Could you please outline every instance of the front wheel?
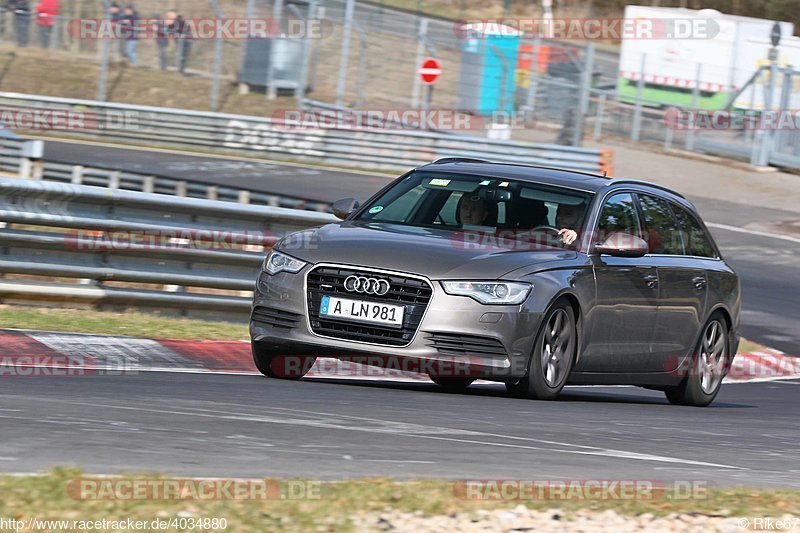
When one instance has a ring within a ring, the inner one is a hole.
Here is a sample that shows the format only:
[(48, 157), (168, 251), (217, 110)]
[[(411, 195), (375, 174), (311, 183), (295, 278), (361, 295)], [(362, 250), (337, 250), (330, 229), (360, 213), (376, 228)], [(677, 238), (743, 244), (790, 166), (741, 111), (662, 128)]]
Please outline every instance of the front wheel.
[(575, 313), (570, 305), (563, 300), (556, 303), (546, 315), (541, 329), (538, 334), (528, 366), (527, 376), (517, 381), (506, 383), (507, 390), (514, 396), (545, 400), (553, 400), (558, 396), (565, 384), (575, 358), (577, 333)]
[(720, 315), (716, 314), (710, 318), (703, 331), (694, 354), (690, 361), (688, 374), (679, 385), (667, 388), (665, 394), (670, 404), (703, 407), (709, 405), (715, 398), (721, 387), (722, 381), (727, 372), (730, 359), (728, 351), (728, 329), (724, 320)]
[(251, 347), (254, 363), (256, 367), (264, 376), (281, 379), (298, 380), (308, 373), (316, 360), (316, 356), (296, 355), (284, 355), (276, 354), (267, 350), (255, 343), (251, 343)]

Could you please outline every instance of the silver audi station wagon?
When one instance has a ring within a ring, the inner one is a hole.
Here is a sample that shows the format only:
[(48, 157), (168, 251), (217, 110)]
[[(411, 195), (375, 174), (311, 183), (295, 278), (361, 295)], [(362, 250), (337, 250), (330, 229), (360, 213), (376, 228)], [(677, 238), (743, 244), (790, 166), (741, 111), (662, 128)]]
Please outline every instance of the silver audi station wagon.
[(298, 379), (308, 371), (317, 357), (331, 357), (376, 365), (396, 365), (426, 373), (439, 385), (454, 390), (468, 387), (476, 378), (503, 382), (513, 396), (554, 400), (566, 384), (630, 384), (663, 391), (673, 404), (705, 406), (713, 401), (736, 353), (741, 300), (739, 278), (723, 258), (693, 205), (679, 194), (658, 185), (579, 172), (448, 157), (407, 172), (360, 206), (355, 199), (339, 200), (332, 209), (341, 222), (294, 233), (278, 242), (266, 259), (256, 285), (250, 325), (254, 363), (266, 376)]

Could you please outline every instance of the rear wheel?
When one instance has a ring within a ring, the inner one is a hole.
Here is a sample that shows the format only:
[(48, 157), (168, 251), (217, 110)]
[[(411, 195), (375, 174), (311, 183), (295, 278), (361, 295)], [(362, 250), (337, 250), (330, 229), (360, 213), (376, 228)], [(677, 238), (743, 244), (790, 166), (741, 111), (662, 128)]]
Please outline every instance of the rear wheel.
[(714, 399), (720, 390), (723, 379), (727, 372), (730, 361), (728, 346), (728, 331), (725, 321), (719, 314), (714, 314), (705, 326), (697, 347), (691, 360), (688, 374), (678, 386), (670, 387), (665, 390), (665, 394), (670, 404), (703, 407), (709, 405)]
[(513, 396), (545, 400), (555, 399), (564, 387), (575, 357), (577, 338), (575, 313), (570, 305), (561, 299), (548, 312), (539, 331), (529, 363), (526, 377), (514, 382), (506, 382), (507, 389)]
[(460, 392), (465, 390), (474, 380), (474, 378), (458, 377), (440, 377), (431, 375), (430, 379), (435, 383), (444, 389), (450, 392)]
[(307, 374), (316, 361), (316, 356), (310, 356), (300, 355), (294, 356), (277, 354), (263, 348), (256, 343), (251, 343), (251, 347), (254, 363), (259, 372), (268, 377), (293, 380), (298, 380)]

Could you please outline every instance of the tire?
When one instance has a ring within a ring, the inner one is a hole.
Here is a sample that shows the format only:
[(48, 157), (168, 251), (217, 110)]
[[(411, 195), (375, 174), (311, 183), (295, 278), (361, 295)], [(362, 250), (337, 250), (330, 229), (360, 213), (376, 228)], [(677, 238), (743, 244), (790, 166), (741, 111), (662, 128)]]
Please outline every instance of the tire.
[(575, 359), (577, 340), (576, 318), (572, 307), (565, 300), (559, 300), (551, 308), (545, 316), (537, 336), (529, 362), (526, 376), (515, 382), (507, 382), (506, 387), (510, 394), (517, 397), (544, 400), (555, 400), (565, 385)]
[(665, 394), (668, 401), (674, 405), (702, 407), (708, 406), (715, 398), (721, 388), (722, 380), (727, 373), (731, 360), (729, 349), (728, 329), (725, 321), (720, 314), (714, 313), (703, 328), (701, 335), (690, 362), (688, 374), (679, 385), (667, 388)]
[(444, 389), (449, 392), (461, 392), (467, 389), (468, 386), (475, 380), (474, 378), (454, 377), (440, 377), (431, 375), (430, 379), (435, 383)]
[(259, 346), (255, 343), (251, 343), (251, 349), (255, 366), (263, 375), (272, 378), (292, 380), (298, 380), (307, 374), (316, 361), (316, 357), (303, 355), (293, 356), (282, 355), (271, 352)]

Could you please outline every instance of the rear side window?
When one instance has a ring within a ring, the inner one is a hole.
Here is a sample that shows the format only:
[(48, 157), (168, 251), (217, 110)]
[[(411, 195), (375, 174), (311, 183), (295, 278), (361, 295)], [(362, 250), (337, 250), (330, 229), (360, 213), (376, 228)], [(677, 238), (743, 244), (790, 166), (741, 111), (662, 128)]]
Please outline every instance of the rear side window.
[(602, 243), (613, 233), (623, 233), (636, 236), (640, 236), (638, 218), (636, 208), (631, 193), (620, 193), (612, 196), (605, 203), (600, 214), (598, 225), (598, 237), (597, 242)]
[(676, 204), (671, 204), (674, 212), (683, 230), (686, 254), (701, 257), (716, 258), (717, 254), (710, 238), (694, 215), (688, 210)]
[(681, 226), (676, 219), (668, 202), (660, 198), (643, 194), (637, 194), (641, 208), (644, 224), (644, 237), (649, 246), (649, 252), (653, 254), (683, 255), (684, 251)]

